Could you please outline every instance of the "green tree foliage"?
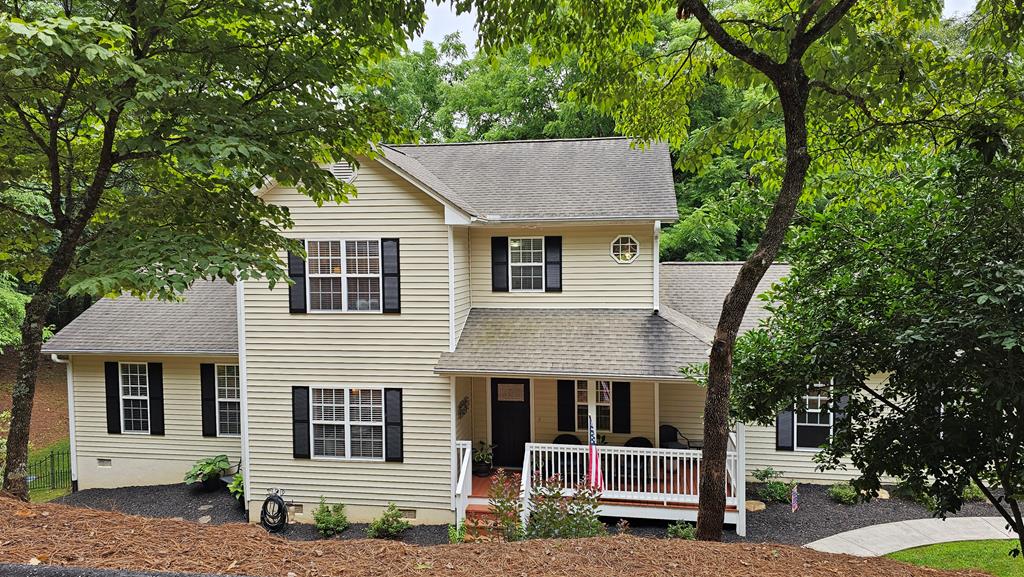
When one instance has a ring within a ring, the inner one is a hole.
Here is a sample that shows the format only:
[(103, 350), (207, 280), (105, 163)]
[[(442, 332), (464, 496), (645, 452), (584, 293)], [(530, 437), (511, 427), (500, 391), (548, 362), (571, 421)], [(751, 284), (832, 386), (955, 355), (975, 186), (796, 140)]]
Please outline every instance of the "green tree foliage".
[(20, 344), (20, 327), (24, 317), (24, 307), (29, 297), (17, 291), (17, 284), (14, 277), (8, 273), (0, 272), (0, 348), (11, 345)]
[(422, 26), (423, 3), (377, 0), (341, 5), (329, 2), (241, 2), (233, 0), (89, 0), (71, 3), (0, 0), (0, 228), (0, 266), (36, 286), (21, 326), (21, 362), (14, 393), (9, 458), (3, 488), (24, 496), (27, 438), (44, 314), (59, 293), (100, 295), (125, 290), (137, 295), (173, 298), (196, 279), (219, 277), (234, 280), (264, 275), (272, 283), (284, 280), (280, 250), (296, 247), (279, 234), (292, 223), (286, 209), (269, 205), (252, 193), (270, 177), (285, 185), (295, 185), (318, 202), (343, 202), (354, 190), (320, 168), (322, 163), (372, 153), (371, 142), (398, 138), (390, 111), (360, 97), (384, 79), (378, 66)]
[[(582, 78), (569, 93), (614, 117), (618, 131), (642, 141), (664, 139), (680, 151), (677, 168), (697, 173), (730, 148), (754, 163), (749, 175), (757, 180), (758, 214), (763, 216), (757, 241), (726, 298), (711, 349), (704, 419), (704, 443), (698, 535), (707, 539), (720, 539), (725, 499), (725, 463), (733, 348), (743, 315), (761, 277), (779, 253), (799, 204), (819, 191), (836, 174), (871, 167), (897, 170), (890, 148), (920, 143), (929, 154), (950, 144), (968, 128), (994, 126), (1019, 104), (1020, 92), (1006, 77), (1007, 65), (1018, 57), (1004, 44), (981, 44), (971, 55), (953, 51), (935, 41), (929, 32), (938, 26), (941, 4), (932, 0), (865, 2), (854, 0), (827, 0), (709, 3), (698, 0), (622, 2), (585, 0), (549, 0), (525, 3), (514, 0), (457, 1), (463, 9), (475, 3), (483, 46), (489, 50), (507, 51), (528, 40), (538, 61), (552, 60), (575, 53)], [(694, 125), (691, 105), (710, 87), (718, 84), (745, 92), (736, 113), (704, 126)], [(985, 13), (1012, 31), (1015, 25), (1011, 16)], [(994, 2), (981, 4), (986, 11)]]
[[(851, 457), (861, 476), (852, 483), (860, 490), (877, 491), (884, 476), (903, 478), (908, 489), (932, 502), (940, 514), (958, 511), (973, 484), (995, 504), (1009, 525), (1022, 532), (1021, 502), (1024, 498), (1024, 256), (1024, 168), (1019, 152), (1022, 141), (1019, 134), (1000, 139), (1008, 147), (988, 162), (989, 150), (964, 149), (938, 158), (906, 158), (908, 170), (863, 177), (861, 194), (834, 202), (793, 242), (791, 275), (772, 293), (774, 314), (764, 327), (742, 337), (737, 353), (735, 410), (739, 418), (770, 423), (779, 409), (797, 404), (809, 383), (832, 382), (832, 398), (849, 398), (836, 423), (831, 441), (820, 457), (822, 467), (837, 468), (843, 455)], [(879, 388), (868, 387), (870, 377), (888, 375)]]

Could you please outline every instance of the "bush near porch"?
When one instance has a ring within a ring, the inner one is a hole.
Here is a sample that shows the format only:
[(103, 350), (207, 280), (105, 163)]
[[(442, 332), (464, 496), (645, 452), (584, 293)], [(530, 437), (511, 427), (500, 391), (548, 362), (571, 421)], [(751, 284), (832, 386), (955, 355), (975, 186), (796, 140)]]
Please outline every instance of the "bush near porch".
[(603, 537), (579, 540), (541, 540), (512, 543), (482, 543), (417, 547), (399, 543), (366, 540), (297, 542), (270, 535), (259, 527), (240, 523), (212, 526), (167, 519), (154, 519), (52, 504), (25, 504), (0, 496), (0, 507), (12, 513), (0, 517), (0, 534), (4, 535), (0, 563), (41, 563), (82, 567), (176, 572), (233, 574), (263, 577), (298, 574), (362, 576), (400, 575), (468, 577), (488, 574), (550, 576), (584, 575), (606, 577), (633, 574), (657, 577), (683, 575), (703, 577), (980, 577), (980, 573), (943, 571), (914, 567), (884, 558), (865, 559), (833, 555), (789, 546), (697, 542), (678, 539), (646, 540), (630, 536)]

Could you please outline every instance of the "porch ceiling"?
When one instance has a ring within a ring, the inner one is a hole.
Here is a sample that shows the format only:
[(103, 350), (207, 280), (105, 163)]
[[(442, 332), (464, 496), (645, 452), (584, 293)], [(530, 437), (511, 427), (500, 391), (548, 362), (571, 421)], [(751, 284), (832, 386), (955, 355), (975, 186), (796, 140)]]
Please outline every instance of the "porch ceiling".
[(707, 361), (709, 346), (702, 340), (649, 310), (624, 309), (509, 309), (473, 308), (468, 318), (455, 351), (442, 354), (434, 372), (450, 374), (511, 374), (557, 376), (579, 376), (660, 380), (681, 379), (680, 366)]

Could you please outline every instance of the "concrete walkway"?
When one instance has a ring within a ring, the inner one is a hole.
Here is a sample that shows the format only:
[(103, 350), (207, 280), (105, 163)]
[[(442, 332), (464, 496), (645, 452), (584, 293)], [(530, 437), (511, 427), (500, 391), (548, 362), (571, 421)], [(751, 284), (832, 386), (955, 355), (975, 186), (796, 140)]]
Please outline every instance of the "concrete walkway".
[(809, 543), (805, 547), (824, 552), (841, 553), (864, 557), (879, 556), (905, 549), (945, 542), (1002, 539), (1016, 539), (1016, 534), (1007, 530), (1005, 521), (998, 517), (952, 517), (945, 520), (934, 518), (911, 520), (875, 525), (845, 532)]

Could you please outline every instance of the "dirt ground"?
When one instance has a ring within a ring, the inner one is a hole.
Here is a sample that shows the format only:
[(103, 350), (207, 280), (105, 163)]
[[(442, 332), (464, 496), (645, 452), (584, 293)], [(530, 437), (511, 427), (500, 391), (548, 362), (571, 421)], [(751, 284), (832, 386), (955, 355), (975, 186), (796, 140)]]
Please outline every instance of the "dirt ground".
[(244, 524), (202, 525), (186, 521), (147, 518), (53, 504), (27, 504), (0, 497), (0, 553), (0, 562), (100, 568), (268, 576), (318, 577), (327, 575), (362, 576), (429, 576), (476, 577), (480, 575), (606, 577), (623, 575), (709, 577), (981, 577), (981, 573), (944, 571), (910, 566), (884, 558), (861, 558), (828, 554), (782, 545), (709, 543), (678, 540), (650, 540), (628, 535), (578, 540), (542, 540), (512, 543), (479, 543), (423, 547), (380, 540), (296, 542), (269, 535), (259, 527)]
[[(34, 449), (44, 448), (68, 437), (67, 387), (65, 366), (53, 362), (48, 355), (40, 358), (40, 365), (30, 433), (30, 446)], [(16, 375), (17, 363), (16, 351), (7, 348), (0, 355), (0, 412), (11, 408), (11, 394)]]

